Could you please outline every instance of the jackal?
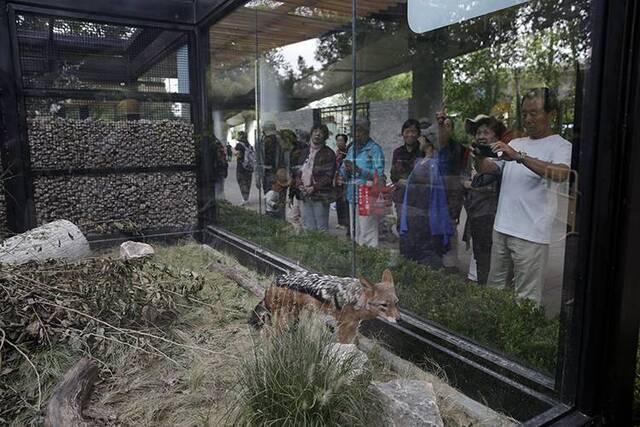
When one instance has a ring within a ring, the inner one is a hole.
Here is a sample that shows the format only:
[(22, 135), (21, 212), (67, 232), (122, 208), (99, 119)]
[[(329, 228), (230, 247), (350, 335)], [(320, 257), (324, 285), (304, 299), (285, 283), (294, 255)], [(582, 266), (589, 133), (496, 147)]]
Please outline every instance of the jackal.
[(250, 324), (258, 329), (268, 322), (272, 314), (281, 322), (297, 318), (301, 310), (319, 311), (331, 315), (336, 321), (338, 342), (343, 343), (350, 343), (354, 341), (361, 321), (373, 319), (379, 316), (394, 323), (399, 319), (398, 301), (391, 272), (387, 269), (383, 272), (381, 281), (375, 284), (364, 278), (351, 278), (314, 274), (303, 272), (294, 272), (276, 277), (273, 284), (266, 290), (265, 297), (254, 309), (249, 320)]

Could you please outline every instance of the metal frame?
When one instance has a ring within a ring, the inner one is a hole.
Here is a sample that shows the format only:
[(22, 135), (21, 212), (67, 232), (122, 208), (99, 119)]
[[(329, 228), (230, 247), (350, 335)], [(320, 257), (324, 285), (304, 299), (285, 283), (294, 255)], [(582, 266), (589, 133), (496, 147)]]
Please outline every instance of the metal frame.
[[(636, 304), (640, 297), (640, 290), (632, 281), (640, 272), (640, 265), (632, 259), (634, 243), (640, 240), (639, 222), (637, 218), (639, 201), (640, 171), (632, 168), (630, 159), (639, 157), (636, 141), (640, 136), (640, 127), (632, 120), (640, 116), (640, 93), (638, 47), (639, 6), (631, 0), (593, 0), (593, 45), (592, 64), (586, 84), (588, 102), (582, 117), (579, 151), (582, 189), (579, 204), (578, 241), (572, 238), (568, 245), (577, 245), (576, 249), (568, 249), (567, 254), (577, 254), (576, 260), (567, 259), (576, 275), (569, 294), (564, 296), (562, 314), (569, 327), (561, 347), (567, 349), (555, 382), (556, 391), (563, 400), (527, 421), (526, 425), (583, 425), (593, 419), (618, 425), (630, 423), (631, 400), (633, 396), (633, 377), (640, 319)], [(432, 352), (448, 353), (446, 348), (438, 348), (427, 328), (417, 328), (413, 330), (381, 324), (395, 343), (394, 350), (398, 351), (407, 339), (416, 341), (414, 348), (406, 353), (410, 359)], [(246, 260), (250, 258), (262, 266), (273, 264), (263, 250), (248, 247), (225, 235), (224, 241)], [(457, 368), (473, 366), (470, 360), (461, 361), (462, 348), (443, 355), (443, 362), (449, 364), (462, 363)], [(446, 341), (462, 342), (457, 335), (433, 326)], [(485, 365), (495, 363), (486, 358), (486, 351), (474, 354)], [(505, 368), (513, 362), (499, 355), (502, 361), (497, 364)], [(210, 238), (221, 242), (220, 232), (214, 231)], [(547, 379), (538, 383), (545, 389), (553, 379)], [(482, 387), (484, 383), (474, 383), (472, 387)]]
[(638, 203), (638, 183), (640, 170), (633, 165), (632, 154), (638, 155), (636, 144), (639, 130), (637, 122), (640, 93), (637, 86), (640, 13), (637, 2), (631, 1), (595, 1), (594, 37), (591, 75), (586, 99), (591, 100), (584, 114), (582, 154), (580, 169), (585, 172), (580, 180), (592, 191), (584, 193), (578, 210), (592, 214), (587, 218), (579, 218), (580, 244), (579, 251), (575, 300), (575, 314), (571, 324), (569, 364), (566, 371), (567, 382), (560, 387), (563, 397), (574, 400), (578, 408), (613, 425), (630, 424), (637, 342), (640, 319), (636, 304), (640, 295), (634, 279), (640, 272), (638, 262), (633, 260), (634, 250), (633, 244), (640, 238), (637, 216), (632, 220), (631, 202), (637, 209)]
[[(212, 223), (215, 216), (215, 204), (212, 199), (214, 191), (212, 176), (213, 161), (207, 129), (212, 129), (211, 117), (206, 88), (206, 67), (208, 63), (208, 32), (192, 24), (176, 23), (170, 10), (164, 10), (166, 20), (156, 19), (163, 8), (154, 11), (142, 2), (127, 1), (141, 18), (126, 17), (114, 12), (113, 5), (63, 2), (50, 2), (46, 0), (20, 1), (0, 0), (3, 12), (2, 18), (7, 20), (6, 40), (0, 39), (10, 49), (3, 49), (4, 62), (12, 67), (7, 78), (7, 87), (4, 92), (2, 109), (6, 112), (16, 110), (20, 113), (14, 120), (9, 116), (3, 154), (4, 167), (16, 172), (4, 182), (6, 194), (16, 195), (7, 199), (7, 213), (9, 226), (13, 232), (21, 232), (36, 226), (36, 215), (33, 200), (33, 176), (73, 176), (82, 175), (101, 176), (127, 173), (196, 171), (198, 186), (198, 226), (199, 230)], [(169, 30), (183, 32), (171, 39), (170, 46), (152, 52), (152, 58), (140, 65), (140, 70), (145, 69), (152, 59), (157, 60), (170, 48), (185, 42), (189, 44), (189, 76), (190, 94), (141, 92), (127, 93), (127, 97), (147, 102), (180, 102), (189, 103), (191, 107), (191, 120), (197, 140), (196, 165), (175, 165), (148, 167), (133, 167), (72, 169), (43, 169), (31, 171), (24, 105), (26, 97), (70, 98), (92, 100), (113, 100), (122, 99), (123, 93), (117, 90), (91, 90), (23, 88), (20, 67), (15, 19), (16, 11), (55, 17), (86, 20), (93, 22)], [(26, 205), (27, 209), (22, 212), (18, 210)]]
[(174, 0), (153, 0), (153, 6), (148, 2), (133, 0), (87, 1), (64, 0), (12, 0), (11, 2), (18, 11), (30, 12), (62, 17), (91, 20), (97, 22), (137, 26), (143, 23), (147, 26), (186, 31), (193, 29), (195, 18), (193, 11), (193, 2), (189, 0), (181, 1), (182, 7), (175, 7), (178, 2)]
[[(640, 126), (632, 120), (640, 116), (639, 47), (640, 8), (633, 0), (593, 0), (593, 53), (582, 125), (580, 166), (582, 189), (579, 208), (576, 277), (573, 296), (564, 299), (563, 316), (569, 321), (563, 346), (567, 349), (555, 386), (565, 404), (550, 397), (550, 379), (531, 375), (525, 368), (435, 325), (411, 320), (396, 327), (382, 322), (371, 325), (397, 345), (393, 349), (416, 361), (425, 354), (435, 355), (453, 372), (463, 373), (476, 380), (462, 385), (472, 396), (488, 384), (498, 385), (515, 394), (502, 393), (497, 404), (517, 404), (516, 413), (528, 418), (526, 402), (539, 402), (540, 413), (528, 420), (527, 425), (581, 425), (589, 418), (618, 425), (630, 422), (633, 380), (640, 314), (636, 307), (640, 291), (633, 279), (640, 274), (640, 264), (633, 258), (634, 244), (640, 240), (640, 226), (637, 218), (640, 202), (637, 189), (640, 184), (640, 170), (630, 162), (640, 155), (636, 142), (640, 137)], [(17, 197), (7, 200), (11, 226), (18, 232), (35, 223), (29, 184), (28, 152), (20, 141), (25, 141), (23, 98), (30, 93), (22, 89), (15, 39), (15, 11), (34, 12), (102, 22), (159, 28), (189, 32), (191, 92), (189, 99), (192, 103), (192, 118), (199, 140), (197, 156), (199, 230), (207, 230), (201, 237), (222, 244), (263, 268), (276, 272), (299, 267), (295, 263), (272, 254), (223, 230), (208, 227), (215, 219), (212, 173), (214, 151), (208, 133), (212, 120), (206, 85), (206, 68), (209, 62), (208, 26), (246, 2), (241, 0), (222, 0), (212, 5), (208, 12), (197, 6), (175, 19), (173, 6), (151, 10), (143, 2), (128, 0), (123, 3), (128, 9), (115, 10), (112, 3), (41, 0), (0, 0), (0, 102), (5, 128), (2, 149), (4, 167), (13, 167), (14, 175), (4, 182), (5, 190)], [(100, 92), (89, 96), (116, 96)], [(118, 236), (103, 241), (118, 241)]]

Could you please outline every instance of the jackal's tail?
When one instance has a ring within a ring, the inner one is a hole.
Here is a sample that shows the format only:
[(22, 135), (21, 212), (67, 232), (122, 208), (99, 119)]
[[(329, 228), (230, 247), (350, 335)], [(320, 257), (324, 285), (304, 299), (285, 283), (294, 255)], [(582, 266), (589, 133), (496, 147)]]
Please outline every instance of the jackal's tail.
[(249, 325), (250, 325), (257, 330), (261, 328), (269, 321), (271, 313), (267, 307), (263, 299), (252, 311), (248, 320)]

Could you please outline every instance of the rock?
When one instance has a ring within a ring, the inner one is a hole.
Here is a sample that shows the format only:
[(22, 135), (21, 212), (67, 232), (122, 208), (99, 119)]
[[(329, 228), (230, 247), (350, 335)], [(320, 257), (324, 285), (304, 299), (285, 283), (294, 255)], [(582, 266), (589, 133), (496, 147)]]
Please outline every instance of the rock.
[(385, 383), (375, 382), (372, 385), (380, 395), (386, 407), (386, 412), (389, 418), (388, 425), (396, 427), (423, 426), (443, 427), (443, 422), (436, 401), (436, 397), (431, 383), (420, 380), (406, 380), (401, 379), (390, 381)]
[(122, 243), (120, 247), (120, 258), (124, 260), (143, 257), (148, 256), (152, 256), (155, 252), (152, 246), (148, 244), (137, 242), (131, 241), (127, 241)]
[(57, 259), (78, 260), (90, 255), (91, 251), (87, 239), (76, 225), (66, 220), (58, 220), (46, 224), (10, 238), (0, 244), (0, 263), (20, 264), (32, 261), (44, 261), (50, 259)]
[(351, 370), (346, 379), (347, 383), (349, 383), (359, 376), (365, 373), (368, 369), (369, 360), (366, 354), (360, 350), (353, 344), (348, 344), (332, 343), (327, 350), (327, 355), (330, 357), (334, 357), (338, 363), (351, 363)]

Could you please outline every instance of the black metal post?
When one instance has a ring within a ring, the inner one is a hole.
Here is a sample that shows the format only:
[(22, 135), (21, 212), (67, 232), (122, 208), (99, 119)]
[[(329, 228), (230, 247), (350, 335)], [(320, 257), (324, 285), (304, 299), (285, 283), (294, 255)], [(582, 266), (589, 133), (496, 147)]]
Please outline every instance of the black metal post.
[(351, 212), (350, 230), (352, 241), (352, 259), (351, 272), (353, 277), (356, 277), (357, 271), (357, 244), (356, 240), (357, 232), (357, 211), (356, 202), (357, 198), (356, 171), (357, 145), (355, 135), (355, 128), (357, 112), (356, 100), (357, 92), (357, 58), (356, 35), (357, 27), (356, 23), (357, 19), (357, 0), (352, 0), (352, 24), (351, 28), (352, 34), (352, 102), (351, 138), (353, 151), (353, 167), (350, 179), (352, 184), (352, 202), (349, 207)]
[(5, 194), (7, 215), (7, 223), (10, 232), (19, 233), (34, 227), (36, 222), (31, 188), (27, 141), (26, 140), (26, 121), (21, 90), (20, 68), (18, 61), (17, 45), (15, 43), (15, 15), (12, 9), (8, 7), (5, 0), (0, 0), (0, 88), (2, 92), (0, 100), (5, 130), (1, 148), (2, 152), (3, 181)]
[(208, 28), (196, 27), (190, 35), (189, 51), (190, 65), (190, 92), (194, 98), (193, 107), (193, 119), (196, 138), (196, 162), (197, 174), (196, 181), (198, 188), (197, 194), (198, 206), (198, 228), (202, 230), (215, 223), (216, 213), (214, 172), (216, 152), (213, 139), (213, 131), (212, 108), (208, 92), (207, 71), (210, 65), (210, 49)]
[(580, 165), (582, 194), (578, 208), (579, 217), (578, 226), (580, 241), (575, 292), (574, 313), (571, 323), (569, 348), (573, 349), (565, 363), (565, 374), (560, 389), (564, 398), (575, 398), (576, 409), (599, 418), (595, 424), (630, 425), (638, 325), (637, 301), (640, 297), (637, 282), (640, 272), (634, 251), (640, 238), (637, 214), (638, 201), (637, 197), (638, 173), (633, 157), (638, 155), (637, 142), (638, 89), (637, 85), (640, 11), (635, 1), (602, 0), (593, 2), (592, 23), (593, 53), (582, 128)]

